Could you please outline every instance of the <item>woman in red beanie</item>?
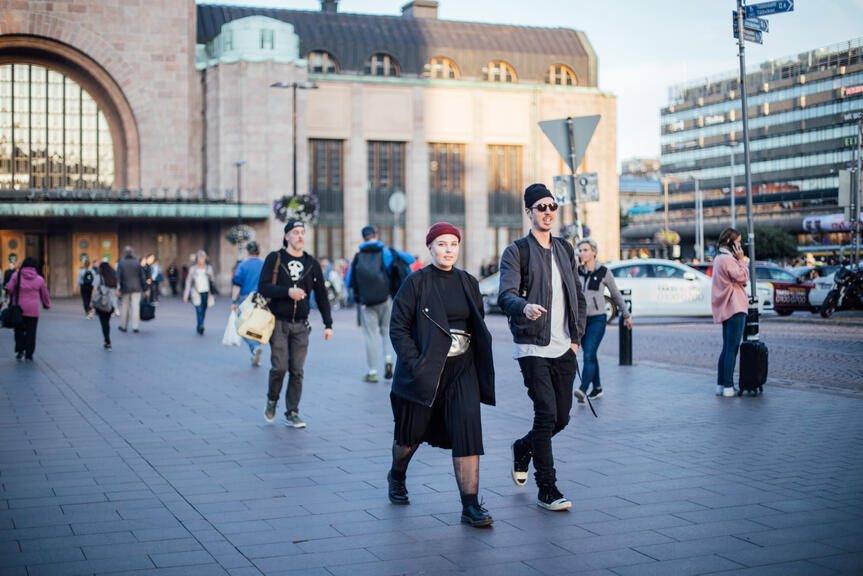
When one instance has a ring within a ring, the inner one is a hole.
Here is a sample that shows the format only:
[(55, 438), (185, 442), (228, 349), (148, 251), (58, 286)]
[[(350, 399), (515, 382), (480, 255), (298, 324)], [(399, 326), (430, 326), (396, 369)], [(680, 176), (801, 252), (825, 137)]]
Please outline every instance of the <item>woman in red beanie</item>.
[(388, 476), (388, 497), (393, 504), (410, 504), (405, 484), (407, 467), (412, 456), (421, 442), (452, 451), (453, 464), (462, 504), (461, 522), (479, 527), (489, 525), (494, 521), (478, 499), (479, 456), (483, 453), (480, 403), (495, 405), (494, 374), (490, 334), (484, 323), (483, 308), (477, 280), (466, 272), (455, 267), (459, 252), (461, 237), (457, 227), (443, 221), (432, 226), (426, 237), (432, 264), (408, 276), (393, 302), (390, 336), (398, 357), (390, 396), (395, 422), (392, 466)]

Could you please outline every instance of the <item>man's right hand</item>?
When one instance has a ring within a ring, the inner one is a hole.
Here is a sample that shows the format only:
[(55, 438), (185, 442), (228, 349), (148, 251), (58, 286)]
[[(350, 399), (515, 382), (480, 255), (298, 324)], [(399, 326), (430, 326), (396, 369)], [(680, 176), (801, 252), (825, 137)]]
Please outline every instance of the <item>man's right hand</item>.
[(306, 293), (303, 289), (295, 287), (290, 288), (288, 293), (290, 298), (296, 301), (301, 301), (306, 297)]
[(540, 318), (542, 314), (548, 312), (545, 308), (538, 304), (533, 304), (527, 303), (523, 311), (524, 315), (530, 320), (534, 321)]

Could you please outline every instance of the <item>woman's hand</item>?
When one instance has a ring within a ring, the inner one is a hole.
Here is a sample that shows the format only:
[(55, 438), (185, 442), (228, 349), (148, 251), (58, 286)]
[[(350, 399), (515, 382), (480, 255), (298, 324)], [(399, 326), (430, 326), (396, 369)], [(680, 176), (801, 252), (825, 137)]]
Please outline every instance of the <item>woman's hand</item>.
[(631, 317), (629, 317), (624, 319), (624, 323), (627, 328), (631, 330), (633, 326), (633, 325)]
[(742, 260), (744, 256), (743, 250), (739, 239), (731, 246), (731, 251), (733, 256), (738, 260)]

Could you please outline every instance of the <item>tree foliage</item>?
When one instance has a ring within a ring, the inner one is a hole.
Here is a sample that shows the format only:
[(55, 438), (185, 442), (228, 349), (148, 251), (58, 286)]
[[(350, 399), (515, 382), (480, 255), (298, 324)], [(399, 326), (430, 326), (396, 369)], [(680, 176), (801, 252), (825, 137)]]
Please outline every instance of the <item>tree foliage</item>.
[[(798, 256), (798, 246), (796, 238), (787, 232), (777, 227), (763, 226), (756, 226), (755, 231), (755, 252), (757, 260), (787, 260)], [(744, 243), (748, 240), (747, 230), (743, 230), (742, 235)], [(744, 250), (747, 254), (749, 250)]]

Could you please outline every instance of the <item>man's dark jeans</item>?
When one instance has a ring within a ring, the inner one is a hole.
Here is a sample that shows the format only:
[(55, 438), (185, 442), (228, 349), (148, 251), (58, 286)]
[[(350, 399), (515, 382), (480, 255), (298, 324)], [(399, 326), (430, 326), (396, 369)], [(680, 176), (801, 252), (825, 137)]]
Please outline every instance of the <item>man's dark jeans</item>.
[(570, 349), (563, 355), (557, 358), (524, 357), (518, 359), (527, 389), (534, 406), (534, 420), (532, 430), (524, 437), (517, 441), (519, 451), (530, 445), (532, 451), (537, 485), (541, 487), (555, 484), (556, 478), (551, 440), (552, 436), (563, 430), (568, 423), (573, 400), (573, 384), (576, 372), (577, 361), (575, 353)]
[(746, 317), (746, 313), (741, 312), (734, 315), (722, 323), (723, 329), (723, 347), (718, 360), (718, 369), (717, 384), (727, 388), (733, 386), (735, 368), (737, 357), (744, 331)]
[(298, 407), (302, 392), (304, 365), (308, 349), (310, 327), (307, 322), (293, 322), (276, 319), (275, 328), (270, 340), (271, 352), (271, 369), (269, 375), (269, 381), (268, 400), (273, 401), (278, 401), (285, 375), (290, 374), (286, 392), (286, 412), (298, 412)]

